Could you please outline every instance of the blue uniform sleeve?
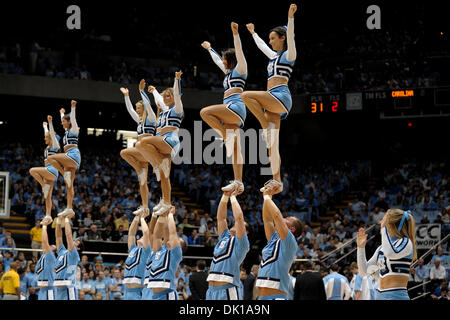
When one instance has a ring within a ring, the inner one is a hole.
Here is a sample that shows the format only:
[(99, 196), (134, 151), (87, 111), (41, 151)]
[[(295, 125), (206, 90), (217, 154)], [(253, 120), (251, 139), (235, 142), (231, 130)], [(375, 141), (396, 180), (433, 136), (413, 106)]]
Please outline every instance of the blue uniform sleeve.
[(240, 255), (238, 258), (239, 260), (244, 259), (249, 250), (249, 243), (247, 234), (243, 234), (245, 235), (241, 238), (239, 239), (236, 235), (236, 240), (235, 245), (237, 250), (235, 251)]
[(356, 276), (355, 280), (354, 291), (361, 291), (362, 283), (362, 278), (360, 274), (358, 273)]
[(293, 255), (294, 257), (297, 250), (297, 242), (295, 238), (292, 233), (292, 232), (289, 231), (284, 240), (282, 240), (282, 242), (284, 245), (287, 251), (287, 252), (291, 253), (292, 257)]
[(69, 256), (70, 258), (70, 264), (73, 265), (78, 265), (79, 261), (80, 263), (80, 258), (78, 252), (78, 251), (75, 246)]

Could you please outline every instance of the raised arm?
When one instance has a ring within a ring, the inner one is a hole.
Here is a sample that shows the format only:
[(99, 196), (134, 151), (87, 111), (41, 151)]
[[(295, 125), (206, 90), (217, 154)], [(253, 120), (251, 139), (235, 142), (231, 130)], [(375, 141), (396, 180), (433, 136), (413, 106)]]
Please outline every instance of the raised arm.
[(65, 114), (65, 110), (66, 109), (62, 108), (60, 110), (60, 116), (61, 120), (62, 120)]
[(172, 206), (169, 213), (167, 217), (168, 221), (168, 223), (169, 241), (168, 242), (169, 248), (174, 248), (180, 245), (180, 241), (177, 233), (175, 221), (173, 215), (175, 212), (175, 208), (176, 207)]
[(149, 97), (147, 95), (144, 90), (146, 85), (145, 81), (143, 78), (140, 82), (139, 86), (139, 90), (145, 109), (147, 112), (147, 117), (150, 122), (156, 122), (156, 116), (151, 106)]
[(150, 235), (149, 228), (143, 216), (140, 217), (140, 222), (142, 230), (143, 236), (144, 248), (147, 249), (150, 243)]
[(137, 113), (134, 109), (129, 96), (129, 90), (126, 88), (121, 87), (120, 89), (124, 96), (126, 106), (127, 110), (132, 118), (138, 123), (139, 123), (140, 119), (139, 115)]
[(258, 48), (270, 59), (272, 59), (276, 57), (276, 52), (271, 49), (270, 48), (258, 35), (254, 30), (254, 24), (250, 23), (246, 25), (246, 26), (250, 33), (251, 33), (254, 40)]
[(162, 97), (154, 86), (149, 86), (148, 88), (148, 92), (153, 94), (153, 96), (155, 100), (155, 102), (159, 108), (163, 109), (163, 110), (167, 108), (167, 106), (165, 105), (163, 97)]
[(58, 148), (59, 150), (60, 146), (59, 141), (57, 140), (52, 121), (52, 116), (48, 115), (47, 117), (49, 125), (49, 131), (52, 143), (52, 147), (54, 148)]
[(377, 249), (372, 257), (368, 262), (366, 259), (365, 247), (367, 240), (367, 235), (364, 228), (359, 228), (357, 235), (357, 258), (358, 270), (361, 276), (366, 276), (370, 274), (368, 271), (369, 267), (373, 268), (377, 268), (377, 264), (378, 254), (379, 249)]
[(237, 238), (242, 238), (246, 233), (245, 223), (243, 213), (241, 208), (237, 200), (235, 195), (233, 194), (230, 198), (233, 214), (235, 222), (236, 234)]
[(43, 220), (48, 222), (43, 222), (42, 233), (42, 250), (46, 253), (44, 254), (49, 254), (49, 253), (51, 250), (48, 240), (48, 238), (47, 227), (49, 223), (48, 220)]
[(273, 234), (275, 230), (275, 226), (272, 215), (270, 213), (268, 209), (269, 209), (269, 206), (265, 204), (266, 201), (264, 200), (262, 212), (262, 214), (264, 229), (267, 241), (268, 240), (269, 241)]
[(55, 235), (56, 247), (58, 248), (63, 244), (63, 240), (61, 226), (61, 218), (59, 217), (56, 218)]
[(217, 211), (217, 224), (218, 232), (219, 236), (226, 230), (228, 229), (227, 220), (226, 221), (227, 215), (227, 206), (229, 198), (231, 194), (231, 192), (224, 192), (221, 198)]
[(181, 99), (181, 94), (182, 96), (181, 89), (181, 79), (182, 71), (179, 71), (175, 73), (174, 87), (173, 86), (174, 94), (175, 108), (175, 112), (179, 114), (183, 112), (183, 105)]
[(77, 101), (73, 100), (71, 102), (71, 113), (70, 117), (71, 125), (71, 130), (73, 134), (78, 135), (79, 133), (79, 128), (76, 121), (76, 115), (75, 110), (76, 112), (76, 107)]
[(73, 236), (70, 221), (70, 219), (66, 217), (65, 216), (64, 221), (65, 233), (67, 245), (67, 249), (71, 252), (73, 251), (74, 245)]
[(200, 45), (209, 52), (213, 61), (222, 71), (222, 72), (226, 73), (226, 71), (225, 67), (223, 63), (222, 57), (213, 49), (208, 41), (205, 41)]
[(153, 235), (156, 223), (158, 216), (154, 214), (152, 214), (151, 219), (148, 225), (149, 235), (149, 243), (153, 251), (154, 246), (153, 245)]
[(295, 4), (291, 4), (289, 10), (288, 16), (287, 35), (287, 57), (286, 57), (288, 61), (294, 61), (296, 58), (297, 53), (296, 51), (294, 29), (294, 14), (297, 10), (297, 5)]
[(136, 242), (136, 235), (138, 227), (140, 221), (140, 217), (139, 216), (135, 216), (135, 217), (133, 220), (128, 232), (128, 251)]
[(242, 48), (242, 46), (240, 38), (238, 31), (238, 24), (233, 22), (232, 21), (231, 25), (233, 36), (235, 51), (237, 61), (236, 70), (238, 73), (242, 75), (247, 73), (247, 65), (245, 57)]
[(152, 246), (153, 252), (156, 252), (161, 248), (162, 244), (162, 240), (164, 229), (165, 229), (167, 220), (162, 217), (161, 215), (154, 219), (157, 219), (155, 227), (153, 234), (153, 239)]
[[(263, 213), (263, 219), (266, 214), (268, 220), (272, 219), (275, 228), (281, 239), (284, 240), (288, 234), (289, 230), (286, 224), (280, 211), (273, 201), (270, 194), (264, 194)], [(266, 225), (266, 221), (264, 221), (264, 225)], [(267, 231), (266, 236), (267, 238)]]

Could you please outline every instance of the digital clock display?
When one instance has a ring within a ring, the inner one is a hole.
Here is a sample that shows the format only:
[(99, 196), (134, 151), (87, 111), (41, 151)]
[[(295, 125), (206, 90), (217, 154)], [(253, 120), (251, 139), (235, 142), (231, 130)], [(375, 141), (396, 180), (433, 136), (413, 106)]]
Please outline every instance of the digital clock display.
[(323, 95), (311, 95), (309, 103), (309, 110), (311, 114), (330, 113), (336, 113), (341, 111), (342, 107), (342, 98), (341, 94), (325, 94)]

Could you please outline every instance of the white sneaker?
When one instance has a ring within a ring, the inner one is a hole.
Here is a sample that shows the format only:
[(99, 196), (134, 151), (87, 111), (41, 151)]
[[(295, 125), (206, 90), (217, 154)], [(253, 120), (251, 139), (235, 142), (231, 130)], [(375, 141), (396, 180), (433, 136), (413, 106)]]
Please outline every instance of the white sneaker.
[(154, 211), (155, 215), (159, 215), (158, 216), (163, 214), (169, 210), (170, 210), (171, 206), (171, 204), (162, 203), (160, 208), (155, 213)]
[(275, 139), (275, 133), (276, 135), (275, 128), (275, 123), (271, 122), (268, 123), (268, 127), (266, 130), (266, 140), (267, 148), (271, 148), (273, 146)]
[(50, 184), (45, 184), (43, 188), (44, 199), (45, 198), (46, 200), (50, 189)]
[(159, 202), (156, 206), (153, 207), (153, 212), (154, 212), (158, 211), (161, 207), (161, 206), (163, 203), (163, 199), (161, 198)]
[(160, 168), (163, 172), (165, 177), (168, 178), (170, 177), (170, 169), (169, 165), (170, 163), (168, 158), (164, 158), (161, 164), (160, 163)]
[(224, 187), (221, 188), (222, 191), (228, 192), (233, 190), (236, 186), (235, 180), (229, 181), (229, 184)]
[(278, 193), (282, 191), (283, 189), (283, 184), (277, 181), (277, 180), (272, 179), (268, 181), (264, 184), (264, 185), (260, 190), (260, 192), (265, 192), (267, 187), (268, 190), (268, 188), (273, 187), (277, 189), (281, 188), (281, 190), (276, 193)]
[(159, 180), (160, 182), (160, 173), (159, 166), (158, 166), (154, 168), (153, 167), (153, 171), (156, 176), (158, 182)]
[(53, 222), (53, 218), (50, 216), (45, 216), (42, 220), (40, 224), (43, 225), (45, 224), (43, 223), (48, 221), (47, 225), (52, 223)]
[(70, 218), (74, 216), (73, 215), (76, 213), (72, 210), (74, 209), (70, 209), (66, 208), (66, 209), (59, 213), (58, 212), (58, 217), (69, 217), (70, 215)]
[(69, 171), (65, 171), (63, 176), (64, 178), (64, 180), (67, 186), (70, 186), (71, 189), (71, 172)]
[(147, 209), (148, 211), (148, 208), (142, 206), (138, 206), (140, 207), (137, 210), (133, 211), (133, 214), (136, 215), (140, 215), (144, 214)]
[(236, 133), (234, 131), (228, 130), (227, 131), (227, 135), (225, 140), (225, 144), (227, 157), (231, 157), (233, 153), (234, 149), (234, 142), (236, 137)]
[(142, 169), (138, 176), (138, 179), (141, 186), (145, 185), (145, 184), (147, 181), (147, 170), (144, 168), (142, 168)]
[(241, 181), (235, 180), (236, 186), (238, 189), (238, 194), (240, 194), (244, 192), (245, 188), (244, 189), (244, 185)]

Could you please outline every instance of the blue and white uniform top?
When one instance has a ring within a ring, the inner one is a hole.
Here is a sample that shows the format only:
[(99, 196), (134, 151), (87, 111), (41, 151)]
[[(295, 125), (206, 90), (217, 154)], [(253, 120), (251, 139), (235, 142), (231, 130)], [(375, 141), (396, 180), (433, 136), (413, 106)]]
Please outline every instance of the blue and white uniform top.
[(134, 109), (131, 102), (129, 95), (125, 96), (125, 102), (127, 110), (133, 119), (138, 124), (137, 131), (138, 137), (144, 134), (149, 134), (154, 135), (156, 130), (156, 116), (152, 108), (151, 109), (150, 101), (144, 90), (140, 91), (143, 104), (145, 109), (147, 113), (144, 123), (143, 123), (141, 118)]
[(232, 283), (234, 285), (238, 287), (240, 282), (240, 266), (249, 250), (249, 243), (247, 235), (246, 233), (240, 239), (236, 236), (231, 236), (230, 230), (226, 229), (220, 236), (214, 250), (214, 255), (211, 263), (210, 270), (207, 281), (216, 281)]
[(174, 97), (174, 105), (170, 106), (166, 106), (162, 97), (157, 91), (156, 89), (152, 92), (154, 96), (156, 103), (161, 106), (161, 110), (158, 118), (156, 127), (157, 129), (172, 128), (179, 129), (184, 116), (184, 112), (183, 105), (181, 99), (182, 94), (181, 91), (181, 80), (176, 80), (175, 78), (174, 83), (173, 91)]
[(376, 249), (374, 254), (369, 261), (366, 261), (365, 248), (357, 248), (357, 259), (359, 271), (362, 276), (369, 275), (368, 269), (371, 268), (372, 270), (379, 271), (379, 275), (381, 279), (391, 275), (400, 275), (409, 278), (410, 268), (413, 259), (414, 249), (412, 241), (406, 237), (401, 238), (391, 237), (386, 227), (383, 227), (381, 231), (382, 238), (381, 245)]
[(150, 277), (148, 283), (147, 288), (165, 288), (167, 289), (176, 287), (175, 280), (175, 274), (182, 259), (182, 250), (180, 245), (170, 249), (164, 244), (154, 255), (150, 270)]
[(294, 36), (294, 18), (289, 18), (288, 21), (286, 36), (287, 46), (287, 50), (285, 51), (281, 50), (276, 52), (269, 48), (269, 46), (260, 38), (256, 32), (252, 35), (256, 44), (261, 51), (270, 59), (267, 69), (268, 73), (268, 81), (272, 78), (283, 78), (289, 80), (292, 73), (296, 58), (296, 50)]
[(51, 250), (47, 255), (44, 251), (42, 254), (38, 261), (37, 260), (35, 271), (38, 276), (38, 287), (44, 287), (52, 286), (55, 278), (55, 272), (54, 267), (56, 260), (54, 253)]
[(297, 249), (297, 243), (295, 238), (289, 230), (284, 240), (281, 239), (275, 230), (269, 241), (262, 251), (262, 258), (256, 282), (256, 286), (277, 289), (288, 294), (290, 277), (289, 270), (295, 258)]
[(57, 250), (58, 257), (54, 266), (55, 274), (54, 286), (76, 286), (76, 268), (79, 262), (80, 262), (80, 258), (76, 246), (73, 247), (72, 251), (67, 250), (63, 244)]
[(144, 285), (144, 276), (146, 263), (148, 255), (151, 253), (151, 249), (149, 246), (146, 250), (144, 247), (133, 244), (127, 253), (129, 253), (125, 262), (124, 278), (123, 283), (126, 284), (139, 284)]
[(355, 299), (356, 297), (356, 291), (361, 291), (361, 293), (359, 297), (359, 300), (375, 300), (375, 288), (373, 279), (371, 275), (363, 276), (365, 277), (362, 276), (358, 273), (354, 278), (354, 287), (352, 293), (352, 298)]
[(348, 300), (351, 296), (351, 291), (349, 283), (346, 277), (336, 272), (327, 275), (323, 280), (325, 288), (326, 296), (328, 300)]
[(45, 125), (44, 128), (45, 134), (48, 133), (50, 134), (51, 141), (50, 143), (44, 151), (44, 164), (48, 157), (48, 156), (53, 155), (58, 153), (60, 148), (59, 140), (60, 138), (59, 136), (55, 134), (52, 123), (49, 124), (50, 130)]
[(237, 63), (233, 69), (225, 69), (222, 58), (215, 50), (211, 48), (208, 50), (213, 60), (220, 69), (224, 72), (225, 76), (223, 81), (224, 93), (226, 94), (230, 89), (235, 88), (240, 88), (244, 90), (247, 77), (247, 65), (245, 57), (243, 53), (242, 47), (239, 35), (233, 35), (235, 51)]
[[(78, 147), (78, 143), (79, 129), (76, 120), (75, 108), (72, 108), (70, 115), (71, 128), (69, 129), (65, 129), (65, 133), (63, 139), (63, 147), (70, 146)], [(62, 113), (61, 115), (61, 119), (62, 119), (64, 115)]]
[(148, 256), (146, 262), (144, 276), (144, 285), (147, 286), (150, 278), (150, 270), (152, 265), (154, 254), (154, 253), (152, 250), (151, 252)]

